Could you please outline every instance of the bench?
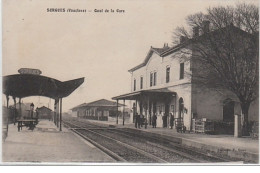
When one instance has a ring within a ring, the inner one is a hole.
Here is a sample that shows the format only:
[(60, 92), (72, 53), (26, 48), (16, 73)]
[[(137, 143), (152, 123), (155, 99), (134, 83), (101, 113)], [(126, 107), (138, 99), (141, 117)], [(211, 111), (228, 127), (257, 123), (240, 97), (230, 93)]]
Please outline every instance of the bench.
[(38, 123), (38, 119), (19, 119), (18, 121), (17, 119), (18, 125), (18, 132), (23, 129), (21, 128), (25, 126), (28, 127), (29, 127), (30, 130), (33, 130)]

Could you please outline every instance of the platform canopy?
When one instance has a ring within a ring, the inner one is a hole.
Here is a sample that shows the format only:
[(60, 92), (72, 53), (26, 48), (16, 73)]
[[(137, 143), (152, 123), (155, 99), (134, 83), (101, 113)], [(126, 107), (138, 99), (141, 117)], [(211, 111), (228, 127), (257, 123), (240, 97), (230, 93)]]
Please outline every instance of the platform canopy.
[(117, 96), (112, 98), (114, 100), (137, 100), (141, 97), (147, 96), (148, 97), (161, 97), (165, 98), (163, 97), (175, 96), (176, 94), (177, 93), (170, 90), (167, 88), (161, 88), (159, 89), (142, 90), (138, 91), (129, 93)]
[(3, 93), (7, 96), (11, 96), (19, 98), (22, 98), (30, 96), (45, 96), (54, 99), (63, 98), (68, 96), (84, 82), (84, 78), (80, 78), (63, 82), (49, 77), (44, 76), (40, 76), (41, 72), (36, 70), (36, 69), (29, 70), (29, 72), (23, 69), (22, 70), (20, 69), (18, 74), (13, 75), (3, 76)]

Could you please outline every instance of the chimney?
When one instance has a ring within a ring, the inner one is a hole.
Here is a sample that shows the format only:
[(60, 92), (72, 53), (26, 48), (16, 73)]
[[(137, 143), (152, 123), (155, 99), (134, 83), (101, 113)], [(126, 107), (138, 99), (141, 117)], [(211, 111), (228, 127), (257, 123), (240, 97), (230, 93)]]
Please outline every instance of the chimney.
[(168, 43), (164, 43), (164, 48), (167, 47), (168, 47)]
[(206, 20), (205, 19), (202, 23), (202, 30), (203, 34), (206, 33), (210, 32), (209, 31), (209, 29), (210, 21)]
[(199, 27), (197, 26), (195, 27), (193, 27), (193, 38), (200, 36), (199, 35)]
[(187, 39), (188, 38), (184, 36), (180, 36), (180, 44), (184, 43)]

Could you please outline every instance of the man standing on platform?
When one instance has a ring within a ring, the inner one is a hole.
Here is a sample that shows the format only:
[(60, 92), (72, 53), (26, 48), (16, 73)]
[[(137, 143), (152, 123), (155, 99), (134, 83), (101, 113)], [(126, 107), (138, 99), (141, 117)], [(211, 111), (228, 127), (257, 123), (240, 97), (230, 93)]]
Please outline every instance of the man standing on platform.
[(173, 113), (170, 113), (170, 126), (172, 130), (173, 128), (174, 122), (174, 118)]
[(155, 128), (156, 128), (156, 126), (157, 116), (155, 112), (152, 117), (152, 127)]

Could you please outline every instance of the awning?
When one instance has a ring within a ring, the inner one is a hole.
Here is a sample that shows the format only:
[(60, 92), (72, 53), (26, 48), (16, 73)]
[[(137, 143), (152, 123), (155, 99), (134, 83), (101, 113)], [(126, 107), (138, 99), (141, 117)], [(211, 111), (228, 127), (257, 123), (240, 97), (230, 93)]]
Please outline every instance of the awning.
[(161, 88), (159, 89), (142, 90), (138, 91), (129, 93), (117, 96), (112, 98), (114, 100), (138, 100), (139, 98), (147, 96), (148, 97), (164, 97), (175, 96), (176, 94), (177, 93), (170, 90), (167, 88)]
[(30, 96), (44, 96), (55, 99), (66, 97), (69, 95), (84, 82), (84, 78), (80, 78), (68, 81), (62, 82), (58, 80), (44, 76), (32, 74), (15, 74), (17, 75), (12, 75), (4, 76), (3, 79), (3, 94), (19, 98), (22, 98)]

